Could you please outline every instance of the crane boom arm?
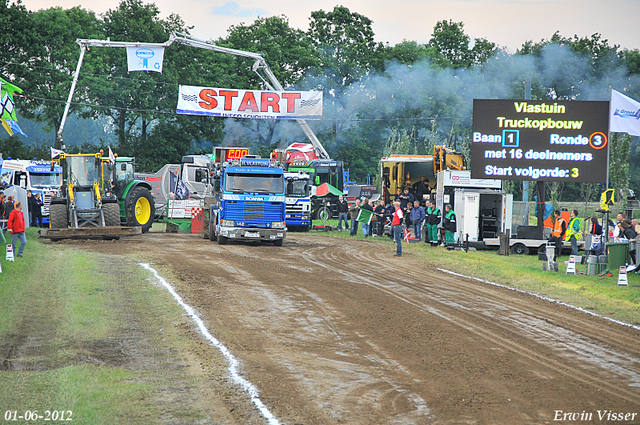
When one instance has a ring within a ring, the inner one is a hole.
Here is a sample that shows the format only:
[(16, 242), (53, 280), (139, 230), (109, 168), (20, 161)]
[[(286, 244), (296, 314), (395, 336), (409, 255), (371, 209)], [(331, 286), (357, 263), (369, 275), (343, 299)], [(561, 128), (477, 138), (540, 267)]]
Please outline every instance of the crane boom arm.
[[(281, 91), (285, 91), (284, 89), (271, 70), (261, 54), (218, 46), (208, 41), (200, 39), (181, 33), (172, 33), (169, 40), (164, 43), (151, 43), (119, 42), (107, 40), (81, 39), (75, 40), (81, 46), (81, 53), (61, 122), (57, 135), (57, 139), (62, 143), (62, 134), (82, 64), (85, 52), (90, 46), (103, 47), (167, 47), (175, 43), (214, 51), (254, 59), (255, 62), (252, 68), (272, 90)], [(302, 130), (317, 151), (319, 157), (325, 159), (329, 159), (330, 157), (308, 124), (305, 119), (296, 119)], [(268, 81), (264, 80), (258, 72), (259, 68), (266, 74)]]

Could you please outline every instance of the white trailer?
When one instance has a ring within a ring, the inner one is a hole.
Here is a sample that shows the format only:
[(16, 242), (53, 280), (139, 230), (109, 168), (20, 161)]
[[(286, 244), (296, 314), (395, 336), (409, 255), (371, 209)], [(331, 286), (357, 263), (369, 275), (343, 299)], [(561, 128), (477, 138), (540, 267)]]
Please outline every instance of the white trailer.
[(441, 211), (443, 219), (445, 215), (445, 205), (450, 204), (457, 216), (457, 230), (458, 240), (468, 241), (470, 246), (480, 248), (499, 247), (500, 243), (499, 234), (511, 229), (512, 217), (513, 195), (505, 193), (502, 187), (502, 181), (493, 179), (471, 179), (469, 170), (446, 170), (438, 173), (436, 180), (436, 205)]

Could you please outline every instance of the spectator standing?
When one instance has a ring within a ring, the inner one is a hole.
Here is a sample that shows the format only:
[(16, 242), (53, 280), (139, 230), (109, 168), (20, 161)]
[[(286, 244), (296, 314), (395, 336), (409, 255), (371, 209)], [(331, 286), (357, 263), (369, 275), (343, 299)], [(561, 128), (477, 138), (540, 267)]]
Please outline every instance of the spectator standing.
[[(402, 193), (402, 189), (398, 187), (396, 191), (395, 198), (394, 196), (394, 201), (400, 201), (401, 203)], [(392, 205), (393, 207), (393, 204)]]
[(412, 205), (414, 200), (415, 200), (414, 196), (410, 193), (409, 192), (409, 188), (405, 187), (403, 192), (400, 196), (401, 207), (404, 213), (405, 211), (406, 213), (407, 206), (410, 202)]
[(554, 213), (555, 221), (551, 239), (550, 240), (551, 242), (555, 242), (555, 260), (559, 259), (561, 255), (562, 245), (562, 241), (565, 235), (567, 227), (565, 220), (561, 218), (561, 213), (559, 210), (555, 210)]
[(34, 196), (33, 208), (32, 212), (33, 222), (32, 227), (42, 227), (42, 208), (44, 204), (41, 198), (41, 194), (37, 192)]
[(437, 227), (441, 220), (441, 214), (440, 210), (436, 207), (435, 202), (427, 201), (426, 219), (427, 227), (427, 233), (425, 238), (425, 242), (430, 242), (432, 246), (437, 246), (438, 242), (438, 231)]
[(349, 207), (349, 211), (351, 220), (351, 229), (350, 236), (356, 236), (358, 231), (358, 222), (357, 218), (360, 211), (360, 199), (356, 199), (354, 204), (353, 204)]
[[(5, 217), (5, 210), (4, 206), (5, 202), (5, 197), (4, 192), (0, 191), (0, 220), (5, 220), (9, 217)], [(3, 222), (1, 223), (0, 224), (0, 231), (3, 231), (5, 227), (5, 223)]]
[(6, 201), (4, 204), (4, 208), (5, 216), (4, 214), (5, 219), (8, 219), (11, 212), (14, 209), (15, 205), (13, 198), (13, 195), (9, 195), (6, 199)]
[(595, 236), (601, 236), (603, 233), (603, 229), (602, 225), (600, 225), (596, 216), (595, 215), (591, 217), (590, 233)]
[(338, 214), (338, 231), (342, 231), (342, 224), (343, 220), (346, 230), (349, 230), (349, 225), (347, 217), (348, 215), (349, 207), (347, 202), (341, 194), (339, 200), (337, 204)]
[(626, 214), (621, 212), (617, 214), (617, 221), (615, 225), (614, 224), (613, 236), (617, 238), (621, 236), (620, 234), (621, 230), (620, 226), (617, 224), (619, 223), (626, 220), (627, 219)]
[[(361, 222), (363, 234), (364, 238), (365, 237), (371, 236), (371, 233), (370, 224), (368, 220), (363, 218), (363, 221)], [(373, 208), (371, 204), (369, 202), (368, 198), (364, 198), (361, 206), (361, 210), (365, 210), (369, 211), (373, 214)]]
[(423, 202), (424, 198), (424, 195), (430, 193), (430, 191), (428, 183), (425, 176), (423, 175), (420, 180), (412, 185), (413, 189), (414, 189), (415, 199), (419, 201), (419, 202)]
[(407, 202), (406, 208), (403, 209), (405, 227), (410, 229), (413, 225), (411, 218), (411, 214), (413, 207), (413, 201), (408, 203)]
[(397, 246), (397, 252), (393, 255), (398, 257), (402, 255), (402, 242), (404, 238), (404, 231), (403, 227), (402, 222), (404, 216), (403, 212), (401, 208), (401, 204), (399, 201), (395, 201), (394, 204), (395, 211), (393, 212), (392, 221), (392, 229), (394, 241), (395, 241)]
[(376, 215), (377, 231), (377, 236), (382, 237), (384, 234), (384, 227), (386, 219), (386, 211), (385, 204), (383, 199), (380, 199), (374, 211)]
[(25, 234), (25, 227), (24, 216), (22, 212), (22, 203), (17, 202), (15, 208), (11, 212), (7, 223), (7, 227), (11, 235), (11, 243), (15, 254), (16, 250), (18, 239), (20, 242), (20, 247), (16, 257), (21, 257), (27, 242)]
[(443, 227), (445, 231), (445, 238), (446, 244), (455, 244), (455, 238), (454, 236), (457, 230), (456, 215), (450, 204), (445, 205), (445, 214), (443, 222)]
[(411, 222), (413, 223), (415, 236), (418, 240), (422, 240), (422, 235), (421, 231), (423, 223), (425, 219), (426, 215), (424, 208), (420, 204), (418, 200), (414, 200), (414, 207), (411, 212)]
[(635, 231), (634, 227), (627, 221), (622, 221), (617, 224), (620, 228), (620, 238), (623, 239), (632, 240), (636, 238), (637, 234)]
[(31, 190), (27, 190), (26, 197), (27, 195), (27, 201), (28, 217), (29, 225), (33, 227), (34, 226), (33, 211), (33, 207), (34, 207), (33, 203), (35, 199)]
[(640, 234), (640, 225), (638, 219), (632, 219), (631, 222), (632, 226), (633, 226), (636, 233)]
[(578, 218), (578, 210), (572, 210), (570, 214), (571, 219), (567, 228), (565, 236), (565, 240), (570, 242), (572, 253), (572, 255), (578, 255), (578, 251), (577, 240), (581, 237), (580, 225), (580, 221)]

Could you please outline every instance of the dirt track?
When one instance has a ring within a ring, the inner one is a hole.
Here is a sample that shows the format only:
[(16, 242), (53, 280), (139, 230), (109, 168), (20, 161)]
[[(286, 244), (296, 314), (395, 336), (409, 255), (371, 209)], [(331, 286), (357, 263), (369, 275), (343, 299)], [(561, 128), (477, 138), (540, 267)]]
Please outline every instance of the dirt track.
[[(79, 248), (114, 254), (130, 254), (138, 261), (150, 262), (200, 314), (209, 329), (242, 363), (242, 374), (260, 390), (260, 398), (282, 424), (529, 424), (552, 423), (557, 412), (592, 413), (592, 421), (567, 421), (563, 423), (599, 423), (597, 410), (636, 414), (634, 419), (616, 423), (640, 423), (640, 332), (529, 296), (436, 271), (412, 254), (393, 259), (394, 246), (378, 243), (300, 234), (290, 235), (283, 246), (230, 244), (224, 246), (189, 235), (153, 233), (117, 242), (70, 243)], [(236, 423), (267, 423), (259, 414), (244, 414)], [(204, 368), (214, 350), (203, 349), (198, 355)], [(199, 338), (195, 330), (188, 335)], [(238, 391), (237, 398), (247, 397)]]

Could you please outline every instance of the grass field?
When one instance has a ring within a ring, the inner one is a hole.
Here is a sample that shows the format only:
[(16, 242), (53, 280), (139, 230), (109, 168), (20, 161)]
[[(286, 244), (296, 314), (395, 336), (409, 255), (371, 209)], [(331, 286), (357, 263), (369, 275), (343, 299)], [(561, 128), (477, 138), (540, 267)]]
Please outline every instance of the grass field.
[[(628, 287), (617, 286), (617, 272), (613, 272), (613, 277), (606, 277), (566, 274), (566, 266), (563, 262), (567, 257), (562, 257), (559, 273), (542, 271), (542, 262), (535, 255), (517, 255), (501, 256), (495, 251), (477, 251), (473, 252), (449, 251), (442, 247), (431, 247), (427, 244), (405, 244), (403, 249), (417, 254), (426, 263), (434, 267), (438, 267), (468, 276), (491, 281), (500, 284), (549, 297), (629, 324), (640, 325), (640, 274), (628, 274)], [(390, 257), (395, 250), (394, 242), (389, 237), (377, 238), (363, 238), (361, 228), (356, 238), (389, 245)], [(339, 238), (350, 237), (348, 232), (344, 231), (311, 231), (319, 234)], [(337, 226), (337, 220), (328, 220), (327, 225)], [(586, 271), (586, 265), (577, 265), (577, 270)]]
[[(184, 394), (205, 384), (196, 382), (198, 378), (187, 374), (180, 360), (168, 364), (167, 358), (180, 357), (174, 352), (186, 345), (176, 333), (176, 324), (186, 322), (181, 311), (168, 294), (146, 283), (147, 273), (131, 260), (82, 252), (65, 245), (46, 245), (37, 240), (35, 230), (27, 229), (28, 243), (23, 257), (12, 263), (2, 260), (3, 271), (0, 275), (0, 403), (0, 414), (17, 417), (37, 410), (44, 418), (27, 423), (38, 423), (57, 415), (81, 424), (152, 423), (159, 417), (157, 407), (163, 388), (185, 387)], [(187, 402), (173, 409), (178, 423), (193, 423), (202, 419)]]

